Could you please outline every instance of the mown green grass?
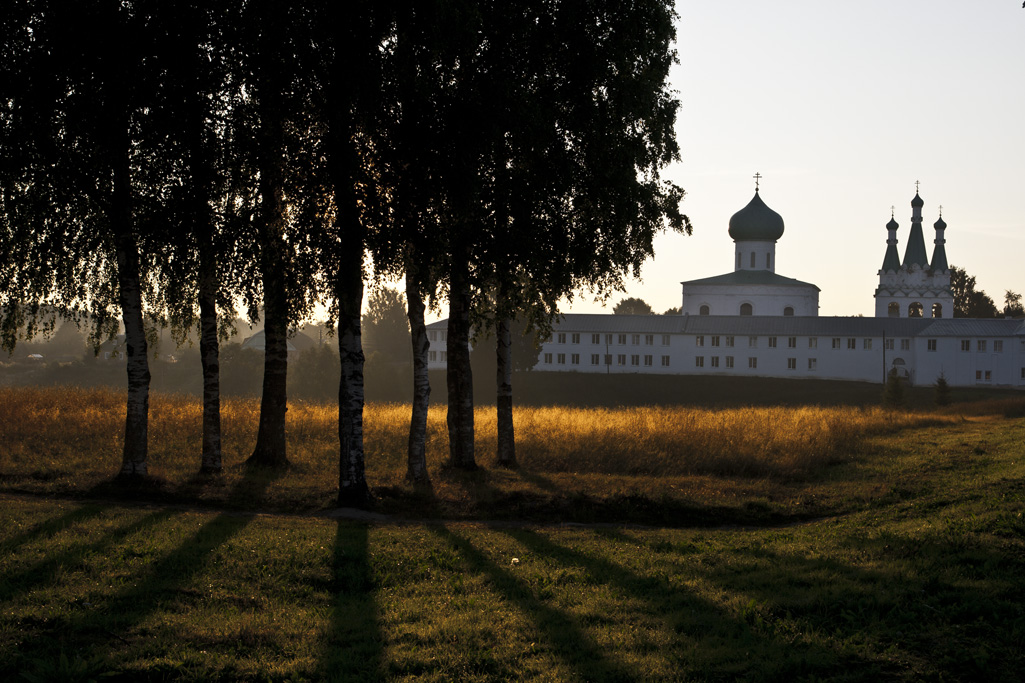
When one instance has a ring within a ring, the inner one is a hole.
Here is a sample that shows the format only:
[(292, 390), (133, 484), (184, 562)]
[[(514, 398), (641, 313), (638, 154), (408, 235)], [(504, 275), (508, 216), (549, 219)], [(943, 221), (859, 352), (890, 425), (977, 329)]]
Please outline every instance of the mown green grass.
[[(1018, 680), (1025, 661), (1025, 419), (980, 417), (871, 436), (860, 454), (804, 481), (708, 477), (690, 504), (706, 526), (686, 528), (459, 522), (360, 524), (317, 516), (282, 516), (7, 496), (0, 506), (0, 679), (89, 680), (107, 672), (122, 681), (516, 680), (875, 681)], [(792, 525), (714, 526), (720, 511), (747, 507), (793, 510), (829, 511), (831, 515)], [(275, 482), (245, 475), (227, 488), (259, 492)]]

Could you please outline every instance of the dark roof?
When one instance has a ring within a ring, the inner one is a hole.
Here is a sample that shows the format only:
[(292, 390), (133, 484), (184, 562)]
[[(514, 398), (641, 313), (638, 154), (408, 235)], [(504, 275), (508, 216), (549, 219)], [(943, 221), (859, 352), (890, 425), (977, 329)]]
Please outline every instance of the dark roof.
[(813, 284), (782, 276), (767, 270), (740, 270), (730, 273), (694, 280), (682, 282), (681, 285), (736, 286), (767, 285), (781, 287), (810, 287), (818, 291), (818, 287)]
[(781, 237), (784, 231), (784, 223), (782, 217), (766, 205), (756, 190), (756, 193), (748, 205), (733, 215), (729, 222), (729, 235), (736, 241), (776, 241)]

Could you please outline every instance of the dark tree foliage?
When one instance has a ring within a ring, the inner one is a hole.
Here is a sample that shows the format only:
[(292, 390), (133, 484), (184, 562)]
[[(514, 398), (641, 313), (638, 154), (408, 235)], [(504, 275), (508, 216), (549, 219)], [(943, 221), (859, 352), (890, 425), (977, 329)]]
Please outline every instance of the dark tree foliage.
[(662, 315), (682, 315), (682, 308), (678, 306), (667, 309)]
[(954, 318), (990, 318), (997, 317), (999, 313), (992, 299), (981, 290), (976, 290), (976, 277), (968, 275), (964, 269), (951, 265), (951, 287), (954, 297)]
[(613, 314), (618, 315), (654, 315), (654, 311), (646, 302), (639, 298), (631, 297), (623, 299), (614, 306), (613, 310)]
[(948, 406), (951, 402), (951, 389), (945, 375), (941, 373), (937, 379), (935, 385), (935, 390), (934, 401), (937, 406)]
[(1004, 308), (1002, 312), (1003, 316), (1018, 317), (1025, 316), (1025, 307), (1022, 302), (1022, 295), (1011, 290), (1006, 290), (1004, 300)]
[(884, 386), (883, 399), (884, 406), (893, 409), (903, 407), (905, 403), (905, 395), (903, 381), (894, 367), (889, 372)]
[(380, 287), (372, 291), (368, 298), (366, 311), (362, 317), (362, 325), (365, 348), (369, 351), (375, 351), (381, 354), (390, 363), (408, 363), (410, 358), (409, 339), (409, 325), (407, 317), (406, 304), (402, 293), (392, 288)]

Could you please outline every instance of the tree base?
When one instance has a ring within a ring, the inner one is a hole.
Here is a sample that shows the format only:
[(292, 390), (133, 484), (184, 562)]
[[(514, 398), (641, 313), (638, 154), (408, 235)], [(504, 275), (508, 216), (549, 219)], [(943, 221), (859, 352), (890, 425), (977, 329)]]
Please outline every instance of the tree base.
[(343, 508), (353, 508), (363, 510), (369, 510), (373, 508), (374, 499), (369, 490), (365, 485), (360, 487), (354, 487), (350, 489), (340, 490), (337, 499), (337, 506)]

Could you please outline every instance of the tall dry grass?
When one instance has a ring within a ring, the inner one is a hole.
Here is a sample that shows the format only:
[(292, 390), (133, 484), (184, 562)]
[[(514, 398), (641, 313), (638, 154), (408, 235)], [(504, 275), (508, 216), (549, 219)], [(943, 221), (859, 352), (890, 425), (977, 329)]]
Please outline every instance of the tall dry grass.
[[(932, 413), (889, 412), (879, 408), (753, 408), (714, 410), (670, 407), (618, 408), (525, 407), (516, 409), (517, 455), (523, 469), (545, 473), (579, 473), (659, 477), (698, 474), (787, 477), (806, 473), (857, 454), (867, 436), (908, 428), (957, 421), (957, 416)], [(27, 475), (36, 479), (110, 476), (119, 464), (125, 407), (122, 393), (110, 389), (58, 388), (0, 388), (0, 475)], [(198, 469), (202, 410), (198, 399), (177, 395), (153, 394), (150, 413), (150, 460), (152, 469), (171, 481), (185, 481)], [(289, 456), (299, 472), (332, 485), (337, 466), (337, 406), (293, 401), (288, 412)], [(371, 485), (399, 484), (404, 476), (409, 406), (397, 404), (369, 404), (364, 415), (366, 459)], [(259, 406), (257, 399), (228, 399), (222, 403), (225, 466), (243, 463), (255, 443)], [(428, 414), (428, 460), (435, 474), (447, 458), (447, 432), (444, 407), (433, 407)], [(476, 410), (478, 461), (485, 466), (494, 465), (496, 422), (493, 408)]]

